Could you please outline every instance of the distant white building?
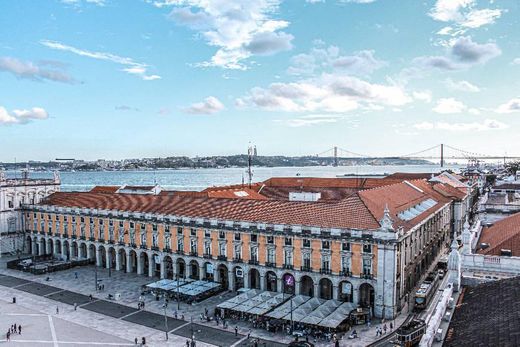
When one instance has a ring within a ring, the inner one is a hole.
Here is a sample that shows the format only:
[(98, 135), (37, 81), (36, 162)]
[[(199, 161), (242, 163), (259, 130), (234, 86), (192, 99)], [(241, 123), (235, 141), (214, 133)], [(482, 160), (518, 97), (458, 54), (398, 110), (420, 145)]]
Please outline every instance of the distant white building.
[(22, 172), (21, 178), (7, 178), (5, 171), (0, 171), (0, 257), (4, 254), (14, 254), (23, 247), (23, 236), (22, 238), (23, 226), (21, 207), (25, 204), (35, 204), (40, 203), (42, 199), (51, 194), (60, 190), (60, 178), (58, 172), (55, 173), (53, 178), (49, 179), (30, 179), (28, 172)]

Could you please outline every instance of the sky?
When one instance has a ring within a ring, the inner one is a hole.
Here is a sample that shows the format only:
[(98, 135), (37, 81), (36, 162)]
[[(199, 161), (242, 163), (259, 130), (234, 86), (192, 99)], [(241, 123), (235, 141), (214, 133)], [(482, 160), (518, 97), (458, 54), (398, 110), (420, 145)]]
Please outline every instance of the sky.
[(259, 155), (310, 155), (323, 152), (334, 146), (366, 155), (403, 155), (442, 143), (477, 153), (520, 156), (520, 0), (505, 0), (127, 0), (5, 0), (0, 3), (0, 161), (51, 160), (55, 158), (116, 159), (149, 157), (245, 154), (250, 143), (256, 145)]

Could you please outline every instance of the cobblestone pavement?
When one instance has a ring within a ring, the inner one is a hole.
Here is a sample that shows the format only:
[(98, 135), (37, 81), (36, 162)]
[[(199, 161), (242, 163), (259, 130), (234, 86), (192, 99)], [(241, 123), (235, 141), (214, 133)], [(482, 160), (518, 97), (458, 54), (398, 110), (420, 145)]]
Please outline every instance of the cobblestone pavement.
[[(45, 275), (34, 275), (14, 270), (0, 270), (0, 274), (10, 275), (17, 278), (0, 278), (0, 284), (11, 287), (31, 293), (42, 293), (47, 297), (69, 305), (76, 303), (83, 309), (117, 318), (122, 318), (122, 321), (135, 323), (158, 330), (165, 331), (163, 300), (158, 301), (151, 295), (144, 296), (145, 311), (137, 312), (137, 304), (139, 300), (141, 287), (158, 279), (138, 275), (134, 273), (127, 273), (111, 270), (110, 277), (107, 269), (98, 268), (97, 277), (100, 284), (104, 285), (104, 291), (95, 292), (95, 271), (93, 266), (84, 266)], [(253, 338), (261, 338), (259, 346), (263, 345), (276, 347), (286, 346), (292, 339), (289, 335), (281, 333), (273, 333), (260, 329), (255, 329), (247, 322), (230, 320), (228, 329), (224, 329), (213, 322), (200, 321), (200, 314), (204, 312), (206, 308), (212, 316), (216, 305), (236, 295), (236, 293), (225, 292), (200, 302), (189, 305), (183, 302), (170, 302), (167, 309), (168, 321), (168, 330), (174, 334), (182, 337), (184, 341), (191, 336), (192, 327), (190, 322), (192, 318), (194, 335), (196, 340), (220, 346), (253, 346)], [(364, 346), (377, 340), (375, 329), (376, 321), (371, 328), (365, 327), (357, 327), (359, 338), (355, 340), (342, 339), (339, 346)], [(108, 294), (120, 294), (120, 301), (106, 301)], [(317, 346), (333, 346), (333, 342), (321, 341), (315, 341)], [(23, 279), (40, 283), (28, 285)], [(238, 327), (238, 336), (234, 337), (234, 326)], [(93, 296), (94, 300), (101, 300), (90, 303), (89, 295)], [(176, 313), (179, 319), (174, 319)], [(395, 324), (399, 324), (399, 317)], [(250, 339), (246, 336), (250, 332)], [(402, 321), (406, 318), (403, 314)]]

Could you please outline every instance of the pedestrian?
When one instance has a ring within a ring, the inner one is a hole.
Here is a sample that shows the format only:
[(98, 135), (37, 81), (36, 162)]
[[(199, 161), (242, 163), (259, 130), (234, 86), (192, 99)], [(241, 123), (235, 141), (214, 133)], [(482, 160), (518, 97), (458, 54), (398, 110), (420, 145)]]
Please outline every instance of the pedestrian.
[(138, 343), (138, 339), (136, 336), (134, 341), (135, 343), (136, 346)]
[(386, 322), (383, 327), (384, 334), (386, 334), (387, 330), (387, 327)]
[(75, 272), (74, 271), (75, 279), (78, 279), (78, 274), (79, 273)]
[(335, 347), (340, 347), (339, 340), (336, 340), (335, 343)]
[(12, 333), (14, 329), (13, 330), (14, 326), (15, 325), (11, 325), (10, 332)]
[(188, 339), (186, 341), (186, 347), (190, 347), (190, 343)]
[(178, 318), (178, 314), (176, 310), (174, 312), (174, 318), (177, 319)]
[(239, 327), (235, 326), (235, 336), (239, 335), (238, 334), (238, 328)]
[(145, 337), (142, 337), (142, 345), (145, 346), (146, 345), (146, 341)]
[(249, 339), (251, 334), (251, 329), (249, 329), (247, 337), (247, 339)]
[(22, 328), (20, 324), (18, 327), (19, 335), (21, 335)]
[(74, 311), (78, 310), (77, 309), (77, 303), (74, 303)]
[(56, 310), (56, 314), (59, 314), (59, 308), (57, 305)]
[(14, 327), (14, 328), (13, 332), (16, 333), (17, 331), (17, 325), (15, 322)]
[(389, 327), (390, 325), (390, 331), (394, 330), (393, 329), (393, 324), (391, 321)]
[(9, 341), (10, 341), (10, 334), (11, 334), (9, 330), (8, 329), (6, 336), (6, 340)]
[(89, 296), (89, 300), (92, 301), (93, 299), (93, 297), (91, 293)]

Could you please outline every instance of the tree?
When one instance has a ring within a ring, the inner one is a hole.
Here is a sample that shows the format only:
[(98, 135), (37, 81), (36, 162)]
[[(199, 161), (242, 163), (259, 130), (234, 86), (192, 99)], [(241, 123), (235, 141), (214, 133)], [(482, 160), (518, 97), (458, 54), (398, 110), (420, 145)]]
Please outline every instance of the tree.
[(517, 171), (520, 171), (520, 160), (516, 160), (518, 161), (514, 161), (505, 163), (504, 167), (507, 171), (510, 174), (515, 175)]

